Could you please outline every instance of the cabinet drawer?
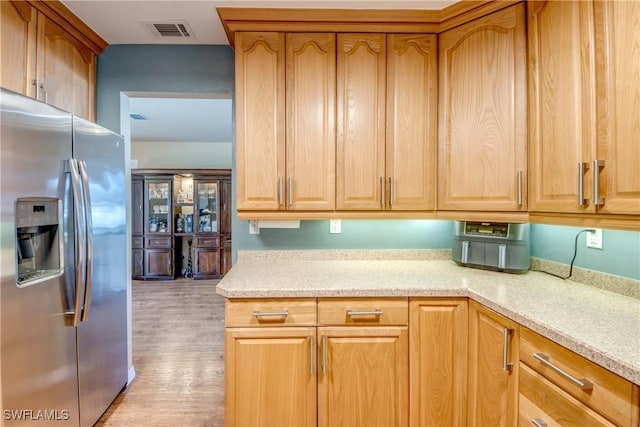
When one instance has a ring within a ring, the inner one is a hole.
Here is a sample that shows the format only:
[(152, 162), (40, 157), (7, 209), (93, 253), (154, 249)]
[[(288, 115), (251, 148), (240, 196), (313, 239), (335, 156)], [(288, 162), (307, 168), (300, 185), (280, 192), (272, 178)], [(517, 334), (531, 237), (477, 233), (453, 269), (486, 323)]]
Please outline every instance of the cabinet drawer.
[(172, 247), (172, 239), (169, 235), (168, 237), (162, 236), (153, 236), (149, 237), (145, 237), (145, 248), (158, 249), (164, 249)]
[(524, 427), (537, 426), (602, 426), (613, 427), (614, 425), (585, 405), (525, 365), (521, 362), (519, 374), (519, 426)]
[(220, 241), (219, 236), (206, 237), (200, 236), (196, 236), (195, 241), (194, 243), (196, 247), (214, 247), (216, 248), (220, 246)]
[(144, 238), (141, 236), (135, 236), (133, 237), (132, 238), (132, 249), (142, 249), (144, 246)]
[[(520, 360), (580, 401), (620, 426), (638, 426), (638, 387), (626, 380), (590, 361), (526, 328), (521, 328)], [(577, 382), (590, 383), (582, 388)], [(562, 373), (549, 366), (550, 363), (564, 373)]]
[(332, 299), (326, 298), (318, 300), (318, 323), (321, 325), (397, 325), (408, 325), (408, 298), (364, 298)]
[(225, 324), (228, 327), (265, 326), (290, 326), (294, 325), (315, 326), (316, 322), (316, 299), (291, 299), (235, 299), (231, 300), (227, 299), (225, 305)]

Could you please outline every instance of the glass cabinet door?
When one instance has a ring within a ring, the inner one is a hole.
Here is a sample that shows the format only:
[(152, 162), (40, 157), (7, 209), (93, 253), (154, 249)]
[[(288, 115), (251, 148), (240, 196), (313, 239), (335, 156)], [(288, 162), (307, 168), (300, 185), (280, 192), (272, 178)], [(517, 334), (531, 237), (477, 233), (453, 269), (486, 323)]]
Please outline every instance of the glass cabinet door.
[(147, 203), (148, 209), (148, 221), (147, 228), (150, 233), (171, 233), (171, 218), (170, 214), (171, 202), (171, 183), (168, 181), (148, 181), (147, 195), (148, 199)]
[(196, 181), (196, 201), (195, 199), (197, 215), (196, 231), (200, 233), (218, 233), (218, 199), (219, 187), (217, 181)]

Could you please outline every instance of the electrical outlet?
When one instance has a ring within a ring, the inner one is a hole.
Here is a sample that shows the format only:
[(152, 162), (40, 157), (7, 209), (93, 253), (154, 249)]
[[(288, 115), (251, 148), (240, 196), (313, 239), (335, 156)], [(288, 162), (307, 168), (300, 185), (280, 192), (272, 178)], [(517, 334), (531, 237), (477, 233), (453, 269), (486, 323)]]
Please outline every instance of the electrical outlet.
[(587, 232), (586, 242), (586, 246), (589, 248), (602, 249), (602, 229), (598, 228), (594, 228), (594, 232)]
[(329, 229), (330, 234), (340, 234), (341, 232), (341, 220), (330, 220), (330, 231)]
[(255, 235), (260, 234), (259, 220), (250, 220), (249, 223), (249, 234), (251, 234)]

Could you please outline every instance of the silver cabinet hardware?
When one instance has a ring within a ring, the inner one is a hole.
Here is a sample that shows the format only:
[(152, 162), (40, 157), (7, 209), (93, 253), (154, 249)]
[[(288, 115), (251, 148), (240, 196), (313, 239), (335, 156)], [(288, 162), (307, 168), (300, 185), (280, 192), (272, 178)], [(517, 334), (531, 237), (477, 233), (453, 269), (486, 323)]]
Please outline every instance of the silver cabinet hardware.
[(583, 390), (593, 390), (593, 383), (586, 379), (580, 379), (576, 378), (551, 362), (549, 356), (543, 353), (534, 353), (532, 356), (546, 366), (553, 370), (567, 379), (572, 383), (578, 387)]
[(323, 375), (326, 374), (327, 356), (327, 351), (326, 346), (327, 348), (326, 341), (326, 336), (322, 334), (321, 342), (322, 340), (322, 371)]
[(381, 207), (383, 207), (384, 209), (386, 202), (386, 194), (385, 181), (384, 177), (380, 177), (381, 195)]
[(393, 206), (395, 199), (395, 187), (393, 177), (389, 177), (390, 194), (389, 203), (390, 206)]
[(509, 337), (514, 331), (514, 329), (504, 327), (503, 330), (503, 365), (502, 367), (503, 371), (509, 371), (513, 368), (513, 364), (508, 362), (509, 346)]
[(257, 318), (264, 317), (284, 317), (288, 316), (288, 311), (286, 310), (282, 310), (284, 311), (274, 312), (261, 312), (255, 311), (253, 312), (253, 316)]
[(293, 204), (293, 177), (289, 175), (288, 190), (289, 206), (291, 207)]
[(589, 200), (584, 197), (584, 176), (585, 172), (589, 169), (589, 164), (584, 162), (579, 162), (578, 165), (578, 202), (580, 206), (584, 206), (588, 204)]
[(315, 336), (311, 336), (307, 339), (309, 339), (310, 349), (309, 348), (310, 354), (310, 374), (313, 375), (314, 373), (314, 358), (315, 354), (314, 347)]
[(523, 171), (518, 171), (517, 174), (517, 202), (518, 206), (522, 206), (523, 204)]
[(533, 418), (532, 420), (531, 418), (531, 423), (536, 427), (547, 427), (547, 423), (542, 419), (538, 418)]
[(593, 163), (593, 202), (595, 206), (599, 206), (604, 205), (605, 201), (604, 197), (600, 197), (599, 182), (600, 169), (605, 166), (605, 160), (594, 160)]
[(281, 208), (282, 207), (284, 202), (283, 197), (284, 199), (284, 177), (280, 176), (279, 178), (278, 176), (278, 204)]
[(384, 314), (382, 310), (376, 309), (373, 311), (359, 311), (347, 310), (346, 314), (350, 317), (355, 316), (380, 316)]

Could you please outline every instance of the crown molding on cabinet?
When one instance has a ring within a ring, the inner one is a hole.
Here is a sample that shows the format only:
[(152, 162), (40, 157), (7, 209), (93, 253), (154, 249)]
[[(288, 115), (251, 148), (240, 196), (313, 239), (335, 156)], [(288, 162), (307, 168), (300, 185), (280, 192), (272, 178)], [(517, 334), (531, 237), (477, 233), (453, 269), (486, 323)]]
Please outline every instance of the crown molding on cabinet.
[(441, 10), (366, 10), (344, 9), (283, 9), (261, 8), (216, 8), (230, 43), (234, 48), (236, 31), (262, 32), (352, 32), (401, 33), (439, 33), (472, 20), (520, 2), (522, 0), (464, 0)]

